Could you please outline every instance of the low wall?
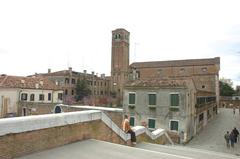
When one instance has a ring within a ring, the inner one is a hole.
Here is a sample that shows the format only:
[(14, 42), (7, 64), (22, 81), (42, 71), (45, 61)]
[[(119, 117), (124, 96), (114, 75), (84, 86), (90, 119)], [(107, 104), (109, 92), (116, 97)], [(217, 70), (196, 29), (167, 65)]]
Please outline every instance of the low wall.
[(220, 102), (220, 107), (223, 108), (234, 108), (232, 107), (239, 108), (240, 106), (240, 100), (236, 100), (226, 99), (221, 99)]
[[(90, 110), (89, 111), (71, 112), (67, 113), (53, 114), (33, 116), (22, 117), (3, 119), (0, 120), (0, 159), (9, 159), (22, 156), (36, 152), (56, 147), (70, 143), (87, 139), (94, 139), (106, 141), (119, 144), (130, 145), (130, 135), (125, 133), (115, 124), (112, 121), (107, 115), (100, 111)], [(138, 140), (149, 141), (156, 143), (165, 144), (168, 139), (159, 133), (152, 133), (143, 127), (135, 128), (136, 133), (139, 137), (138, 136)], [(150, 134), (150, 137), (146, 136)], [(164, 131), (161, 131), (162, 134)]]
[(93, 110), (100, 110), (102, 111), (110, 117), (117, 126), (121, 128), (122, 127), (123, 115), (123, 109), (117, 108), (100, 107), (96, 106), (74, 106), (62, 105), (61, 107), (64, 112), (72, 112), (76, 111)]

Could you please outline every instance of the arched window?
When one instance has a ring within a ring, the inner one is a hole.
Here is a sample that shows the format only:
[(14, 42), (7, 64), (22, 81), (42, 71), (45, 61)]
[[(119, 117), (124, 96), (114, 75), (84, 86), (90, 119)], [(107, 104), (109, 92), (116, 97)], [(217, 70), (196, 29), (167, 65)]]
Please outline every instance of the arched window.
[(36, 95), (32, 94), (30, 96), (30, 101), (34, 101), (35, 100), (35, 96)]

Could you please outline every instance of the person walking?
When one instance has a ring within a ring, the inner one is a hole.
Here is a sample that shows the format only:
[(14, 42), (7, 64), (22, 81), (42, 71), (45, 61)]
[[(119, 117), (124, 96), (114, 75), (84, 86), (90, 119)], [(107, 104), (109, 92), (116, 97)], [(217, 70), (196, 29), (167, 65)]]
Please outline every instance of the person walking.
[(230, 134), (230, 139), (231, 147), (234, 148), (235, 138), (234, 139), (234, 134), (233, 130)]
[(239, 133), (239, 132), (236, 128), (235, 126), (233, 130), (234, 136), (234, 140), (236, 144), (238, 139)]
[(235, 107), (233, 107), (233, 115), (235, 115)]
[(122, 126), (123, 124), (123, 131), (126, 133), (130, 133), (131, 137), (131, 140), (132, 144), (136, 145), (136, 137), (135, 132), (131, 129), (129, 121), (128, 117), (129, 119), (128, 115), (124, 115), (124, 118)]
[(226, 140), (226, 144), (227, 148), (230, 148), (230, 135), (228, 130), (227, 132), (224, 136), (225, 140)]

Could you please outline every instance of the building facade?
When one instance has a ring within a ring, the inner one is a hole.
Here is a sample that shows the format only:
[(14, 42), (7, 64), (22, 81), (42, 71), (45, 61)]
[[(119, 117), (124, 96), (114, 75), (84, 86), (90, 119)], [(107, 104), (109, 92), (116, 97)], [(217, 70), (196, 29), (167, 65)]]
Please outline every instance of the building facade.
[(162, 128), (170, 131), (177, 132), (177, 133), (182, 132), (184, 136), (183, 140), (188, 140), (195, 134), (197, 130), (196, 123), (196, 119), (194, 115), (196, 112), (195, 106), (196, 100), (196, 89), (194, 84), (191, 79), (164, 79), (160, 80), (156, 79), (147, 79), (143, 80), (136, 80), (130, 81), (125, 85), (124, 94), (124, 99), (123, 104), (125, 113), (130, 114), (130, 122), (131, 126), (142, 125), (147, 126), (150, 130), (154, 130), (158, 128)]
[[(198, 95), (199, 94), (194, 83), (192, 79), (188, 78), (179, 78), (158, 79), (140, 79), (129, 81), (125, 84), (124, 93), (123, 108), (125, 113), (130, 115), (130, 122), (131, 126), (142, 125), (147, 127), (151, 130), (162, 128), (177, 134), (179, 135), (182, 142), (186, 142), (189, 140), (206, 126), (209, 120), (211, 120), (216, 113), (216, 103), (215, 98), (199, 98)], [(200, 92), (203, 94), (208, 92)]]
[(24, 116), (34, 114), (34, 112), (38, 112), (38, 108), (43, 109), (38, 105), (42, 105), (42, 107), (46, 107), (61, 103), (62, 103), (63, 92), (60, 87), (59, 87), (52, 82), (46, 78), (32, 77), (25, 77), (15, 76), (1, 75), (0, 78), (0, 106), (1, 118), (5, 117), (20, 116)]
[(82, 80), (84, 79), (87, 81), (89, 88), (91, 91), (91, 95), (89, 98), (85, 99), (86, 104), (91, 105), (106, 105), (108, 102), (108, 98), (110, 95), (110, 77), (106, 77), (103, 73), (100, 77), (93, 72), (89, 75), (85, 69), (83, 73), (79, 72), (73, 71), (71, 67), (70, 66), (68, 70), (63, 70), (55, 72), (51, 72), (50, 68), (47, 73), (36, 74), (32, 76), (43, 77), (45, 77), (55, 83), (60, 87), (61, 87), (64, 92), (63, 97), (63, 102), (66, 104), (75, 104), (76, 102), (75, 98), (76, 92), (76, 85), (78, 80)]

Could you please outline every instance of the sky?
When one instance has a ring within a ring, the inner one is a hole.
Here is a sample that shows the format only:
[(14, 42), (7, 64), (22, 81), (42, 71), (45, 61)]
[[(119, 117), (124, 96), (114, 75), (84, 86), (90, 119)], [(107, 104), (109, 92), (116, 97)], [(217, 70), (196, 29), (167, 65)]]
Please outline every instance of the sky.
[(111, 62), (111, 31), (120, 28), (124, 28), (130, 32), (130, 62), (172, 60), (221, 57), (221, 64), (220, 77), (228, 78), (233, 80), (234, 85), (240, 85), (240, 2), (239, 0), (120, 0), (38, 0), (0, 0), (0, 74), (16, 75), (23, 76), (30, 75), (36, 73), (46, 73), (49, 67), (52, 71), (57, 71), (67, 69), (71, 66), (74, 71), (82, 72), (86, 69), (88, 73), (94, 72), (100, 74), (104, 73), (110, 76)]

